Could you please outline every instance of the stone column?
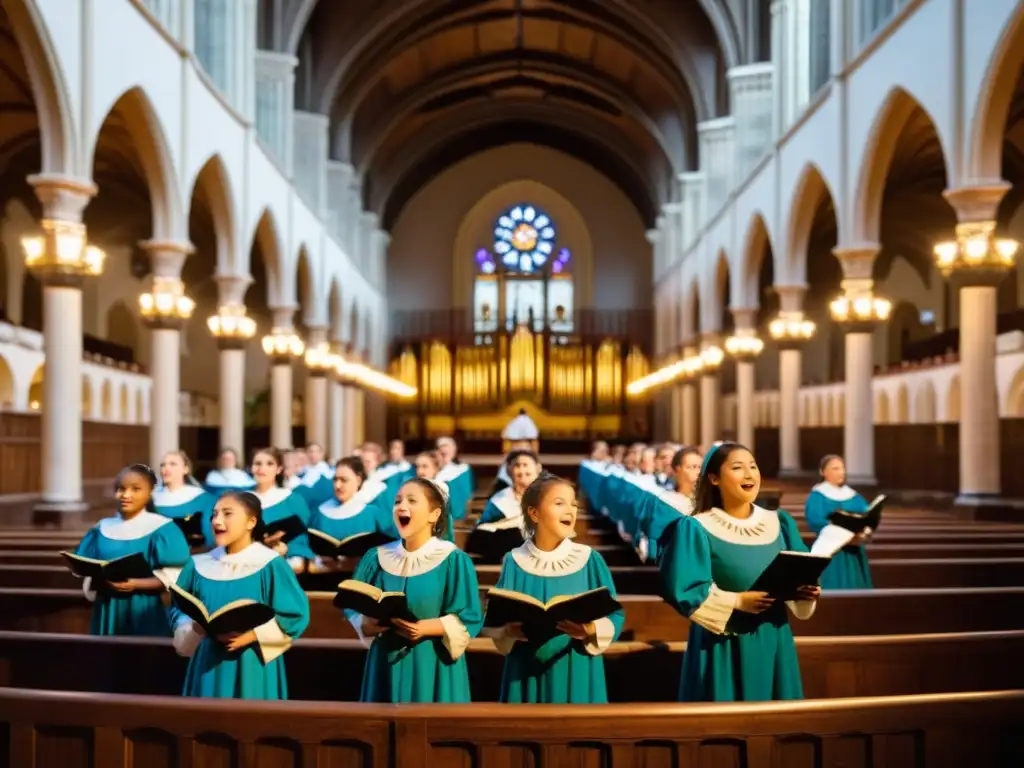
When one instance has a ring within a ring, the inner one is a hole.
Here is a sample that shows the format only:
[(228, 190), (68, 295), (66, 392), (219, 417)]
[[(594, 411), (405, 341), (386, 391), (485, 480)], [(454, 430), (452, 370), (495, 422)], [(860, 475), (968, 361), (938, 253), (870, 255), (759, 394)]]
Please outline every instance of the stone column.
[[(991, 185), (946, 191), (945, 196), (957, 212), (958, 222), (956, 236), (960, 258), (947, 271), (952, 286), (959, 291), (960, 424), (959, 429), (960, 491), (957, 503), (971, 507), (991, 502), (1001, 494), (1000, 458), (1000, 426), (996, 373), (997, 285), (1009, 275), (1015, 280), (1013, 260), (999, 256), (999, 245), (994, 237), (998, 207), (1010, 186), (1003, 181)], [(969, 248), (974, 258), (964, 258)]]
[(701, 343), (701, 356), (705, 363), (700, 376), (700, 445), (707, 449), (715, 442), (722, 439), (720, 423), (720, 385), (719, 372), (720, 358), (717, 364), (709, 363), (714, 349), (720, 350), (717, 333), (704, 334)]
[(150, 370), (152, 384), (150, 402), (150, 458), (152, 466), (157, 466), (164, 455), (179, 448), (180, 354), (181, 330), (190, 318), (192, 305), (186, 311), (178, 304), (184, 295), (184, 287), (180, 278), (182, 268), (187, 258), (194, 250), (190, 243), (147, 241), (139, 245), (149, 254), (153, 275), (151, 294), (156, 311), (149, 315), (143, 310), (143, 319), (152, 332)]
[[(85, 277), (102, 271), (102, 262), (91, 270), (87, 265), (90, 261), (85, 251), (87, 234), (82, 221), (83, 210), (98, 190), (90, 181), (49, 175), (38, 175), (27, 178), (42, 206), (43, 237), (35, 242), (39, 247), (37, 252), (26, 246), (26, 265), (40, 280), (43, 286), (43, 349), (45, 361), (41, 423), (41, 448), (42, 497), (34, 512), (37, 520), (62, 524), (67, 514), (78, 515), (87, 509), (82, 496), (82, 358), (83, 350), (82, 287)], [(83, 251), (72, 263), (58, 245), (68, 235), (79, 237)]]
[[(245, 438), (245, 346), (248, 339), (235, 335), (217, 336), (217, 342), (220, 353), (220, 393), (219, 408), (220, 416), (219, 441), (221, 450), (228, 449), (236, 451), (244, 464)], [(219, 293), (219, 314), (245, 316), (244, 298), (251, 281), (251, 277), (229, 275), (216, 277)]]
[(775, 286), (780, 303), (779, 321), (786, 332), (778, 336), (779, 354), (779, 411), (780, 477), (794, 476), (801, 474), (799, 405), (799, 392), (802, 381), (802, 350), (805, 340), (801, 334), (794, 332), (804, 321), (802, 306), (806, 286), (802, 285)]
[(872, 267), (880, 248), (877, 244), (866, 244), (856, 247), (836, 248), (832, 251), (840, 261), (843, 271), (842, 290), (852, 309), (851, 317), (845, 321), (833, 315), (833, 319), (843, 325), (845, 333), (846, 388), (845, 398), (844, 455), (850, 485), (872, 486), (877, 484), (875, 473), (873, 386), (874, 363), (873, 348), (873, 333), (881, 321), (874, 309), (876, 298), (873, 291)]
[[(699, 439), (699, 417), (697, 384), (693, 377), (689, 377), (684, 380), (681, 389), (682, 425), (681, 437), (684, 444), (690, 446), (696, 446)], [(694, 358), (699, 355), (699, 349), (694, 346), (687, 346), (683, 348), (683, 360)]]
[[(306, 439), (307, 443), (317, 443), (327, 449), (327, 408), (328, 388), (327, 371), (324, 367), (307, 366), (306, 371), (305, 400), (304, 398)], [(327, 327), (308, 327), (307, 349), (321, 348), (326, 351), (327, 347)]]
[[(336, 375), (330, 375), (328, 383), (329, 418), (327, 431), (328, 435), (328, 453), (332, 461), (345, 455), (345, 437), (344, 433), (345, 423), (345, 388)], [(336, 355), (342, 352), (339, 343), (335, 342), (332, 346)]]
[(737, 390), (737, 408), (736, 441), (753, 451), (755, 442), (754, 427), (755, 389), (755, 362), (761, 348), (756, 346), (757, 334), (756, 328), (757, 308), (733, 308), (732, 312), (737, 336), (750, 341), (751, 347), (732, 353), (736, 360), (737, 372), (736, 384)]
[[(293, 355), (289, 353), (275, 353), (269, 355), (271, 370), (271, 425), (270, 438), (272, 446), (282, 449), (292, 447), (293, 438), (292, 429), (293, 377), (292, 365)], [(294, 333), (292, 325), (293, 307), (273, 308), (273, 335), (284, 335)]]

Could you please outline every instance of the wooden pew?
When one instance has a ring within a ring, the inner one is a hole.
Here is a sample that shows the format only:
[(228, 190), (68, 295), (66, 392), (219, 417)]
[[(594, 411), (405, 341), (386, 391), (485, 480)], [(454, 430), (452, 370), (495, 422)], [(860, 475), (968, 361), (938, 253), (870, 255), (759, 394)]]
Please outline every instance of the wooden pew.
[[(954, 692), (1024, 687), (1024, 666), (1016, 663), (1024, 631), (1012, 632), (822, 638), (801, 637), (797, 641), (806, 698)], [(181, 691), (187, 660), (176, 655), (167, 639), (34, 633), (0, 632), (0, 686), (109, 693), (173, 695)], [(359, 641), (299, 639), (285, 656), (291, 699), (358, 701), (366, 650)], [(652, 645), (626, 642), (613, 644), (604, 655), (610, 701), (676, 701), (685, 642)], [(473, 701), (498, 701), (504, 659), (486, 638), (472, 641), (467, 653)]]
[(752, 768), (813, 765), (884, 765), (902, 768), (952, 768), (1020, 765), (1024, 759), (1024, 745), (1017, 733), (1024, 716), (1024, 691), (1011, 691), (725, 705), (705, 704), (678, 705), (536, 706), (481, 704), (447, 706), (227, 701), (4, 689), (0, 693), (0, 707), (7, 725), (5, 765), (20, 768), (91, 765), (103, 768), (126, 765), (150, 768), (210, 768), (215, 765), (361, 766), (415, 768), (534, 765), (544, 768), (591, 764), (619, 768), (643, 765), (742, 765)]
[[(791, 626), (797, 635), (822, 636), (988, 631), (1018, 629), (1024, 609), (1024, 586), (977, 589), (920, 589), (829, 592), (819, 603), (815, 616), (809, 621), (791, 620)], [(79, 590), (4, 588), (0, 590), (0, 630), (53, 632), (88, 634), (91, 607)], [(647, 642), (685, 640), (688, 632), (688, 622), (657, 596), (623, 595), (620, 599), (627, 615), (622, 639)], [(351, 639), (355, 636), (348, 622), (332, 605), (333, 593), (310, 593), (311, 621), (307, 636), (316, 638)]]

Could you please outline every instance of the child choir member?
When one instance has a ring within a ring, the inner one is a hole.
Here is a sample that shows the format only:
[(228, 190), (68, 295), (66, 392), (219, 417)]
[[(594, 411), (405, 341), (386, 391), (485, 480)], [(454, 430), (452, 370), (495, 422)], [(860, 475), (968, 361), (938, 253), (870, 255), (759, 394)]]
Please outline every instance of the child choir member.
[(217, 547), (209, 553), (196, 555), (181, 572), (177, 586), (200, 600), (211, 613), (235, 601), (250, 600), (272, 607), (276, 616), (266, 623), (242, 634), (209, 637), (188, 617), (174, 609), (174, 645), (179, 654), (190, 658), (182, 695), (208, 698), (287, 699), (287, 683), (283, 654), (309, 624), (309, 602), (292, 570), (281, 556), (260, 542), (264, 533), (260, 501), (254, 494), (246, 492), (227, 492), (216, 503), (212, 524)]
[(213, 547), (213, 538), (210, 522), (215, 500), (215, 496), (204, 489), (193, 476), (191, 460), (183, 450), (168, 452), (161, 460), (160, 471), (163, 486), (153, 492), (153, 503), (157, 513), (173, 520), (181, 520), (198, 514), (202, 522), (203, 543), (207, 549)]
[[(805, 503), (805, 513), (808, 526), (817, 535), (829, 522), (829, 516), (837, 510), (860, 514), (866, 513), (869, 505), (864, 497), (846, 485), (846, 471), (844, 459), (837, 455), (826, 455), (821, 461), (819, 469), (823, 481), (813, 487)], [(872, 589), (872, 583), (867, 556), (863, 545), (870, 540), (871, 531), (857, 536), (846, 546), (835, 553), (821, 576), (822, 589)]]
[[(486, 630), (500, 652), (506, 655), (500, 698), (501, 702), (556, 703), (606, 703), (607, 697), (602, 653), (621, 633), (624, 617), (621, 610), (584, 626), (567, 621), (559, 623), (554, 637), (527, 640), (521, 624), (510, 624), (497, 630)], [(577, 512), (575, 492), (569, 483), (552, 475), (543, 475), (532, 483), (522, 497), (522, 511), (528, 537), (524, 544), (506, 555), (496, 587), (526, 594), (545, 602), (559, 595), (573, 595), (606, 586), (614, 598), (615, 587), (609, 570), (602, 556), (588, 546), (572, 542)]]
[[(780, 550), (807, 551), (793, 519), (785, 512), (764, 510), (754, 504), (760, 488), (760, 474), (753, 456), (746, 448), (731, 442), (713, 447), (705, 456), (697, 486), (693, 517), (680, 517), (667, 538), (661, 564), (667, 601), (691, 621), (687, 650), (684, 657), (680, 696), (683, 701), (758, 701), (802, 698), (802, 686), (796, 650), (785, 604), (775, 602), (767, 593), (748, 590)], [(800, 588), (801, 599), (788, 603), (789, 610), (802, 620), (812, 616), (821, 588), (809, 585)]]
[(217, 468), (208, 473), (204, 485), (207, 491), (216, 497), (227, 491), (250, 491), (255, 486), (255, 482), (250, 475), (240, 468), (238, 455), (233, 449), (227, 448), (222, 450), (218, 457)]
[(450, 437), (442, 437), (437, 440), (436, 447), (441, 463), (437, 479), (448, 486), (450, 493), (450, 509), (451, 518), (456, 521), (464, 519), (468, 511), (468, 506), (474, 490), (474, 480), (472, 470), (469, 465), (457, 460), (458, 448), (454, 439)]
[(364, 672), (360, 701), (369, 702), (453, 703), (470, 701), (469, 679), (464, 652), (483, 624), (475, 569), (470, 557), (441, 537), (446, 521), (447, 489), (443, 483), (413, 477), (400, 488), (394, 503), (394, 519), (402, 540), (365, 553), (353, 578), (386, 591), (404, 592), (411, 612), (419, 618), (415, 623), (398, 620), (386, 626), (352, 611), (346, 613), (361, 639), (371, 641)]
[(672, 489), (644, 495), (640, 503), (639, 516), (640, 539), (637, 548), (642, 560), (659, 560), (661, 552), (661, 540), (680, 515), (690, 515), (693, 511), (693, 497), (703, 458), (696, 447), (685, 446), (675, 452), (669, 463), (671, 472)]
[(120, 471), (113, 486), (120, 514), (103, 519), (87, 532), (75, 551), (79, 556), (106, 561), (142, 552), (153, 571), (153, 577), (106, 584), (93, 584), (89, 578), (83, 579), (83, 592), (93, 604), (90, 633), (96, 635), (122, 635), (171, 636), (168, 612), (161, 598), (167, 587), (175, 582), (180, 568), (189, 561), (189, 548), (182, 531), (167, 518), (153, 512), (152, 496), (157, 480), (151, 468), (142, 464), (131, 464)]
[(309, 443), (304, 452), (300, 451), (293, 452), (298, 459), (298, 463), (306, 465), (299, 470), (300, 474), (298, 480), (291, 489), (305, 501), (311, 510), (315, 509), (321, 504), (331, 499), (333, 494), (333, 470), (325, 459), (325, 452), (322, 446), (317, 443)]
[(414, 476), (424, 479), (431, 480), (435, 479), (440, 469), (440, 460), (436, 452), (437, 451), (430, 450), (419, 453), (414, 460)]
[(384, 520), (376, 506), (368, 505), (360, 490), (366, 480), (366, 474), (361, 458), (350, 456), (339, 460), (335, 468), (333, 485), (334, 499), (323, 503), (310, 517), (309, 528), (320, 531), (340, 540), (362, 533), (381, 532), (399, 538), (391, 516)]
[(390, 441), (388, 448), (388, 460), (385, 465), (389, 470), (394, 472), (394, 476), (399, 478), (399, 485), (415, 475), (415, 470), (413, 466), (405, 457), (405, 445), (402, 440), (396, 439)]
[(303, 533), (286, 543), (282, 540), (283, 532), (274, 529), (274, 523), (296, 515), (308, 528), (310, 512), (308, 505), (301, 497), (282, 485), (284, 465), (282, 453), (277, 448), (264, 448), (253, 453), (252, 472), (256, 485), (253, 492), (262, 506), (263, 529), (266, 533), (265, 544), (279, 554), (286, 557), (289, 564), (295, 572), (303, 572), (307, 561), (312, 560), (314, 556), (308, 545), (308, 533)]
[(499, 491), (489, 499), (479, 519), (478, 524), (506, 524), (522, 527), (523, 515), (521, 499), (526, 490), (540, 474), (541, 466), (537, 455), (531, 451), (521, 449), (510, 452), (505, 463), (506, 471), (511, 485)]
[(394, 498), (401, 483), (394, 485), (394, 477), (395, 471), (382, 465), (383, 452), (380, 446), (375, 443), (368, 442), (363, 444), (358, 452), (358, 456), (362, 461), (366, 476), (361, 490), (361, 494), (367, 504), (375, 506), (385, 519), (391, 519)]

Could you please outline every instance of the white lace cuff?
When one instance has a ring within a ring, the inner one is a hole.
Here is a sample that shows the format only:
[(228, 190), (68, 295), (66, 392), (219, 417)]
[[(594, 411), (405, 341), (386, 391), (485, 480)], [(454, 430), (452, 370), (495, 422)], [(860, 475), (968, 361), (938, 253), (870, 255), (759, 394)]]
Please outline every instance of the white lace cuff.
[(173, 646), (178, 655), (188, 658), (192, 657), (202, 642), (203, 636), (195, 632), (190, 618), (185, 617), (180, 620), (175, 628), (173, 638)]
[(707, 599), (689, 616), (690, 620), (702, 627), (716, 634), (724, 634), (729, 621), (735, 609), (738, 597), (738, 593), (721, 590), (712, 582)]
[(602, 654), (611, 644), (615, 634), (615, 628), (613, 623), (610, 618), (604, 617), (594, 621), (595, 629), (595, 636), (592, 641), (585, 642), (584, 647), (588, 654), (594, 656)]
[(453, 613), (440, 617), (443, 632), (442, 641), (453, 661), (461, 657), (470, 643), (471, 637), (462, 621)]
[(172, 567), (162, 568), (154, 569), (153, 574), (163, 585), (165, 589), (169, 589), (171, 585), (176, 583), (182, 568)]
[(91, 577), (85, 577), (82, 582), (83, 593), (86, 599), (90, 602), (95, 602), (97, 595), (97, 591), (92, 589), (92, 581)]
[(517, 642), (516, 638), (507, 635), (504, 627), (496, 628), (485, 628), (481, 631), (481, 635), (491, 639), (499, 653), (506, 656), (511, 652)]
[(284, 633), (276, 619), (271, 620), (253, 629), (265, 665), (286, 652), (292, 643), (292, 639)]
[(362, 630), (364, 616), (361, 614), (355, 613), (357, 614), (346, 614), (346, 617), (356, 633), (358, 639), (367, 649), (372, 643), (374, 638), (365, 636)]
[(810, 619), (815, 613), (817, 604), (817, 600), (797, 600), (795, 601), (787, 601), (786, 605), (796, 618), (802, 620)]

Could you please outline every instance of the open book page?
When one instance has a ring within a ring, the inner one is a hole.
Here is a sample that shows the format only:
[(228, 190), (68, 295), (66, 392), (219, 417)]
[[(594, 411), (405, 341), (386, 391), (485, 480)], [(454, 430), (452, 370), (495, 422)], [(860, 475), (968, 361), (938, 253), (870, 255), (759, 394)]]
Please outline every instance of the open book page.
[(838, 525), (826, 525), (820, 532), (812, 546), (810, 552), (815, 555), (831, 556), (851, 542), (856, 534)]

